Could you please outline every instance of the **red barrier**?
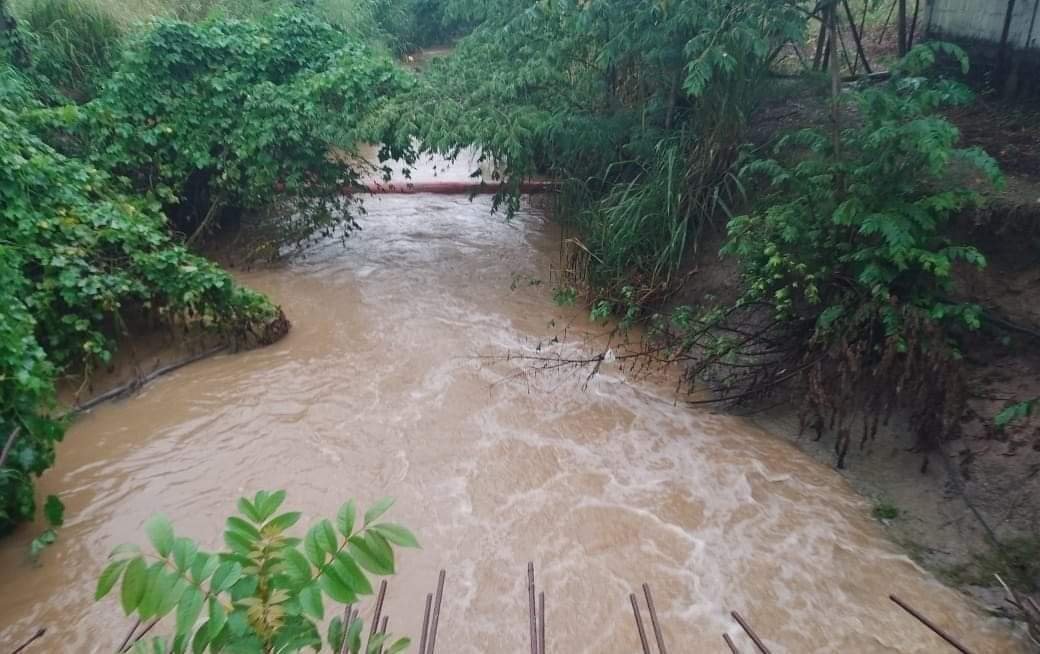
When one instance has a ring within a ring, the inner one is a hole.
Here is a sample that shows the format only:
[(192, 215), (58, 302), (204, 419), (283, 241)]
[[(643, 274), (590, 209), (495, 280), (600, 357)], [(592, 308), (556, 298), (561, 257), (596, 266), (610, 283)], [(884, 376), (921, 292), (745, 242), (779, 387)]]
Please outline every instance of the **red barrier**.
[[(375, 194), (401, 194), (424, 193), (467, 195), (474, 194), (491, 194), (496, 193), (503, 189), (505, 185), (500, 182), (437, 181), (407, 182), (373, 182), (364, 183), (364, 191)], [(520, 183), (520, 192), (527, 194), (552, 192), (558, 189), (558, 183), (548, 180), (529, 180)]]

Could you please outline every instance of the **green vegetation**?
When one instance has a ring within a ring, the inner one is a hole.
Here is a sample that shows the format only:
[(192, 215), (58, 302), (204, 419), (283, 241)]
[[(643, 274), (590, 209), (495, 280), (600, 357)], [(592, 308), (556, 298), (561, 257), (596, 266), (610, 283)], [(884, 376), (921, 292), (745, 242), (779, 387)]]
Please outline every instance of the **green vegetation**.
[(225, 272), (189, 250), (223, 231), (247, 233), (245, 256), (274, 257), (294, 251), (314, 238), (351, 233), (358, 209), (347, 193), (360, 174), (356, 144), (382, 142), (384, 156), (411, 157), (408, 135), (400, 131), (389, 100), (410, 88), (410, 76), (394, 64), (361, 23), (349, 30), (326, 21), (315, 3), (253, 3), (190, 3), (127, 7), (98, 0), (24, 0), (13, 9), (6, 0), (0, 3), (0, 184), (0, 301), (0, 447), (0, 534), (36, 514), (32, 479), (50, 467), (66, 424), (55, 397), (60, 379), (86, 376), (110, 361), (120, 341), (157, 325), (212, 333), (236, 347), (268, 344), (284, 334), (289, 322), (264, 296), (237, 286)]
[(874, 502), (872, 510), (873, 516), (880, 521), (889, 521), (894, 520), (899, 517), (902, 513), (898, 507), (890, 501), (883, 498), (877, 498)]
[[(349, 605), (374, 592), (368, 575), (387, 576), (395, 573), (394, 547), (419, 547), (416, 538), (405, 527), (377, 520), (392, 506), (392, 500), (382, 499), (365, 512), (360, 526), (356, 528), (357, 507), (352, 500), (341, 506), (334, 522), (325, 518), (311, 527), (302, 540), (285, 534), (302, 516), (297, 512), (277, 513), (287, 493), (259, 491), (252, 499), (238, 499), (238, 514), (228, 518), (224, 533), (225, 551), (205, 552), (190, 538), (176, 536), (168, 519), (157, 515), (144, 526), (154, 552), (146, 552), (135, 545), (123, 545), (114, 549), (97, 585), (96, 599), (101, 600), (119, 586), (119, 601), (124, 612), (144, 623), (175, 615), (175, 627), (171, 636), (143, 635), (135, 641), (133, 653), (235, 652), (262, 654), (319, 651), (325, 642), (333, 652), (347, 651), (356, 654), (362, 650), (362, 620), (356, 616), (347, 624), (338, 614), (329, 621), (324, 641), (318, 626), (328, 613), (327, 604)], [(389, 634), (377, 634), (365, 644), (365, 651), (392, 654), (407, 649), (409, 638), (395, 639)]]

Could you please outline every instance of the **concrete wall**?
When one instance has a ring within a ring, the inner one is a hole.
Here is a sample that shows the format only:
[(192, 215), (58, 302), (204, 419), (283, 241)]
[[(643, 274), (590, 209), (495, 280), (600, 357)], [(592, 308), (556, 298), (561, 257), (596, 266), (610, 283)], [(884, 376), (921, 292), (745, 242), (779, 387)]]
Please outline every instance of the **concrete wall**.
[[(927, 34), (935, 38), (965, 39), (999, 44), (1001, 38), (1009, 0), (926, 0), (928, 13), (926, 27)], [(1013, 49), (1026, 49), (1040, 52), (1040, 0), (1016, 0), (1015, 7), (1009, 31), (1008, 44)]]

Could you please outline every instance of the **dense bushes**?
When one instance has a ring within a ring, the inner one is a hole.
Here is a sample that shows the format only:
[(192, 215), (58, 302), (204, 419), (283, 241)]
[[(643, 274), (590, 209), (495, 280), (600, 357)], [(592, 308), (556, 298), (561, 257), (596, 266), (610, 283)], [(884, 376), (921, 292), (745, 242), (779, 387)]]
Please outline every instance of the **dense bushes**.
[(34, 515), (30, 476), (41, 472), (52, 464), (54, 441), (60, 438), (63, 425), (52, 417), (55, 374), (65, 370), (81, 370), (108, 361), (127, 319), (143, 314), (175, 323), (189, 322), (222, 332), (233, 338), (246, 338), (276, 316), (276, 310), (264, 297), (239, 287), (217, 267), (174, 244), (167, 233), (165, 219), (156, 202), (131, 197), (114, 190), (112, 181), (105, 173), (59, 153), (28, 131), (11, 111), (0, 108), (0, 126), (5, 136), (0, 142), (0, 214), (4, 311), (0, 313), (0, 349), (4, 356), (0, 388), (0, 432), (5, 440), (15, 432), (0, 478), (0, 531)]
[[(104, 18), (86, 21), (87, 4), (42, 0), (27, 3), (26, 19), (3, 31), (3, 59), (0, 63), (0, 239), (3, 312), (0, 316), (0, 446), (7, 444), (0, 466), (0, 532), (34, 516), (32, 478), (50, 466), (63, 429), (54, 400), (57, 377), (85, 373), (108, 361), (129, 325), (164, 323), (214, 331), (232, 343), (270, 342), (287, 322), (265, 297), (235, 285), (226, 272), (186, 250), (213, 229), (236, 220), (256, 227), (257, 254), (273, 256), (314, 237), (348, 233), (356, 226), (348, 192), (361, 170), (354, 144), (382, 141), (386, 153), (409, 157), (408, 136), (398, 136), (395, 114), (389, 113), (386, 102), (410, 83), (388, 58), (303, 8), (270, 12), (256, 22), (215, 18), (196, 24), (158, 18), (117, 41), (118, 31)], [(97, 45), (99, 65), (66, 70), (71, 60)], [(63, 95), (78, 87), (82, 104), (70, 104)], [(112, 70), (96, 87), (88, 74)], [(28, 42), (27, 57), (17, 56)]]
[[(124, 56), (99, 97), (84, 107), (72, 129), (87, 159), (128, 179), (135, 190), (162, 198), (174, 226), (193, 242), (196, 234), (219, 223), (221, 216), (259, 209), (277, 201), (292, 202), (292, 209), (270, 226), (267, 243), (273, 250), (284, 243), (298, 243), (314, 235), (350, 230), (355, 226), (347, 197), (340, 193), (357, 180), (355, 142), (394, 142), (390, 123), (382, 121), (379, 106), (405, 86), (407, 79), (392, 64), (323, 21), (305, 12), (281, 12), (259, 22), (217, 21), (197, 25), (160, 20), (126, 44)], [(339, 148), (340, 157), (329, 157), (331, 147)]]

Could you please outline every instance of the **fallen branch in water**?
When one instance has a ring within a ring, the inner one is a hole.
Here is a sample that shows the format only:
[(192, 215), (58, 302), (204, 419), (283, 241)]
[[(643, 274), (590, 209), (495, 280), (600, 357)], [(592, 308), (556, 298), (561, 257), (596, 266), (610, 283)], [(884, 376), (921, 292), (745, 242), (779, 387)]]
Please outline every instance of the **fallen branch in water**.
[(11, 652), (11, 654), (18, 654), (30, 646), (34, 642), (46, 634), (46, 628), (40, 628), (37, 632), (26, 641)]
[(212, 348), (159, 368), (148, 374), (134, 379), (127, 383), (107, 391), (83, 404), (70, 409), (63, 417), (69, 417), (86, 412), (103, 403), (135, 392), (150, 382), (156, 379), (202, 359), (215, 355), (228, 349), (227, 344)]

